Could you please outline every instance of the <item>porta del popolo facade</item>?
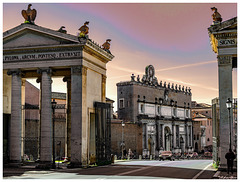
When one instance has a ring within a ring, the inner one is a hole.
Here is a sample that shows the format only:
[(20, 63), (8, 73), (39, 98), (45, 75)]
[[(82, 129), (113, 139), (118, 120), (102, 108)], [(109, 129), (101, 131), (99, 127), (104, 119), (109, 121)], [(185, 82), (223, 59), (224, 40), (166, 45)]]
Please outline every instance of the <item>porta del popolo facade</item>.
[[(117, 83), (118, 116), (120, 120), (127, 124), (128, 123), (135, 124), (141, 127), (142, 133), (135, 137), (142, 137), (142, 156), (158, 156), (160, 151), (171, 151), (175, 153), (193, 151), (193, 127), (191, 115), (191, 89), (180, 85), (176, 85), (160, 81), (159, 83), (155, 75), (154, 66), (150, 65), (145, 68), (145, 74), (140, 80), (139, 74), (136, 79), (133, 73), (130, 81)], [(135, 150), (133, 147), (131, 150)]]

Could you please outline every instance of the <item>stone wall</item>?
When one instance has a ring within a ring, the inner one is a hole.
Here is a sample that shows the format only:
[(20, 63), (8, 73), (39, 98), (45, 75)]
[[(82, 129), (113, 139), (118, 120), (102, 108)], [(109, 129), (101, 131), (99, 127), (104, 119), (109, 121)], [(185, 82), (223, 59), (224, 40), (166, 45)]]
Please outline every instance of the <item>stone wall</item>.
[(193, 142), (194, 151), (198, 152), (201, 151), (201, 127), (200, 129), (201, 122), (199, 121), (193, 121), (193, 136), (194, 144)]
[[(128, 153), (129, 148), (133, 152), (136, 157), (142, 153), (142, 127), (132, 123), (125, 123), (124, 130), (124, 137), (123, 139), (125, 144), (125, 148)], [(111, 126), (111, 142), (112, 154), (119, 156), (117, 157), (121, 156), (122, 150), (121, 146), (122, 140), (122, 126), (121, 121), (117, 121), (117, 122), (112, 121)]]

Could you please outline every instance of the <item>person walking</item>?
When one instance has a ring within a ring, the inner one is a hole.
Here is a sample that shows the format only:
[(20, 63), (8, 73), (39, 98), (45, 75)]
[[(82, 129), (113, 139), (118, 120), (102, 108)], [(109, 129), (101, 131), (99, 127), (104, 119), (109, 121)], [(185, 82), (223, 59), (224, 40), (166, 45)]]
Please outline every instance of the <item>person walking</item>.
[(233, 160), (234, 160), (236, 156), (235, 155), (231, 149), (228, 150), (230, 151), (226, 153), (225, 157), (227, 160), (227, 168), (228, 166), (227, 173), (229, 174), (230, 169), (232, 174), (233, 174)]

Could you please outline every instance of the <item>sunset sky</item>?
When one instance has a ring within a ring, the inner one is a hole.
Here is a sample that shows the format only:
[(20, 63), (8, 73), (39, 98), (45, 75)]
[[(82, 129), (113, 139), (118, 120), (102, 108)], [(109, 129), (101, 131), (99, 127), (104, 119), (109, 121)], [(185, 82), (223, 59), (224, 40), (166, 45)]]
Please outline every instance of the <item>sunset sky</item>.
[[(216, 54), (212, 50), (210, 43), (207, 29), (212, 23), (212, 12), (210, 8), (214, 6), (218, 8), (218, 12), (222, 15), (223, 21), (230, 19), (237, 16), (237, 3), (150, 3), (104, 3), (100, 4), (92, 3), (88, 4), (84, 3), (75, 3), (71, 4), (63, 3), (36, 3), (32, 2), (32, 8), (37, 9), (37, 16), (35, 22), (37, 25), (55, 30), (57, 30), (64, 24), (68, 33), (75, 35), (79, 32), (78, 29), (85, 21), (89, 21), (89, 37), (93, 40), (101, 45), (109, 38), (111, 39), (111, 51), (115, 58), (107, 64), (107, 91), (106, 96), (115, 101), (114, 110), (116, 110), (117, 94), (117, 90), (116, 83), (129, 80), (132, 73), (142, 76), (147, 65), (153, 65), (159, 82), (160, 80), (180, 85), (186, 87), (191, 87), (192, 91), (192, 100), (201, 103), (206, 103), (211, 104), (211, 100), (218, 96), (218, 74)], [(20, 11), (27, 8), (28, 3), (3, 3), (3, 32), (21, 24), (24, 20)], [(55, 79), (53, 85), (53, 91), (60, 92), (66, 92), (66, 84), (61, 81), (63, 79)], [(237, 80), (237, 72), (234, 68), (233, 75), (233, 86), (234, 90), (233, 97), (237, 96), (236, 86)], [(37, 82), (33, 81), (34, 85)]]

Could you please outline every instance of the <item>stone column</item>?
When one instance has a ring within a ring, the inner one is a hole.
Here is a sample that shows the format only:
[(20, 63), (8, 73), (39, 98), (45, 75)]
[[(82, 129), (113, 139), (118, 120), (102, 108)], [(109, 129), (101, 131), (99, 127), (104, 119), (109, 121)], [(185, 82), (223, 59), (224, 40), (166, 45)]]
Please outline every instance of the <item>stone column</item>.
[(11, 98), (11, 114), (10, 133), (10, 141), (9, 150), (10, 163), (19, 165), (21, 161), (21, 141), (22, 121), (22, 114), (21, 95), (21, 83), (22, 85), (21, 76), (21, 71), (19, 70), (9, 70), (7, 75), (12, 75), (12, 79)]
[(160, 124), (159, 135), (159, 145), (160, 151), (163, 147), (163, 124)]
[[(25, 151), (25, 147), (24, 143), (25, 145), (25, 139), (24, 141), (25, 137), (25, 110), (26, 109), (22, 108), (22, 135), (21, 133), (22, 137), (22, 142), (21, 146), (22, 144), (21, 149), (22, 147), (21, 153), (22, 158), (23, 156)], [(26, 79), (22, 79), (21, 93), (22, 97), (21, 100), (21, 105), (24, 106), (25, 104), (25, 85)]]
[[(86, 98), (86, 75), (87, 71), (85, 67), (81, 66), (75, 66), (71, 68), (71, 166), (74, 167), (81, 167), (86, 162), (86, 152), (87, 148), (83, 150), (83, 140), (85, 140), (86, 131), (85, 130), (83, 134), (83, 126), (85, 129), (86, 122), (87, 116), (86, 118), (87, 113)], [(87, 141), (84, 141), (84, 146), (86, 145)], [(83, 156), (84, 154), (84, 158), (83, 160)], [(84, 122), (84, 127), (83, 125)]]
[(188, 146), (188, 126), (186, 121), (185, 123), (185, 150), (187, 150)]
[(146, 124), (145, 123), (141, 126), (143, 126), (143, 149), (146, 149), (146, 131), (145, 127), (146, 129)]
[(106, 102), (106, 76), (104, 75), (102, 75), (102, 102)]
[(188, 134), (189, 138), (189, 146), (192, 147), (192, 134), (191, 125), (187, 125), (189, 126), (188, 131), (189, 129), (189, 136)]
[(71, 156), (71, 77), (64, 77), (63, 80), (65, 82), (67, 82), (67, 113), (66, 130), (66, 140), (65, 155), (70, 158)]
[(52, 107), (51, 103), (52, 93), (51, 86), (52, 82), (51, 77), (51, 69), (47, 68), (42, 68), (37, 70), (38, 73), (42, 75), (41, 78), (41, 123), (40, 127), (41, 132), (40, 153), (40, 160), (41, 162), (46, 164), (50, 164), (52, 160), (52, 111)]
[[(37, 143), (38, 149), (38, 159), (40, 159), (41, 147), (41, 114), (39, 116), (39, 123), (38, 128), (39, 126), (38, 137), (38, 145)], [(41, 100), (41, 92), (42, 90), (41, 77), (38, 77), (36, 81), (38, 83), (40, 83), (39, 98), (39, 113), (41, 113), (41, 105), (42, 105)]]
[(174, 150), (176, 146), (176, 131), (175, 127), (176, 127), (175, 123), (173, 120), (172, 127), (172, 149)]
[(89, 164), (89, 149), (88, 151), (89, 143), (89, 131), (90, 125), (88, 116), (87, 103), (87, 67), (83, 66), (82, 67), (82, 165), (84, 166), (88, 166)]
[(156, 128), (156, 141), (155, 150), (155, 154), (158, 155), (159, 149), (160, 148), (159, 145), (159, 124), (156, 119), (156, 126), (155, 124)]
[(176, 147), (179, 148), (180, 148), (180, 143), (179, 130), (180, 125), (176, 125), (178, 126), (175, 125), (176, 130), (175, 129), (176, 133)]
[[(226, 102), (229, 97), (232, 101), (232, 57), (230, 56), (218, 56), (218, 64), (219, 90), (219, 94), (220, 114), (220, 121), (219, 125), (220, 131), (219, 130), (220, 142), (220, 160), (221, 162), (220, 167), (224, 167), (225, 169), (227, 162), (225, 158), (225, 154), (228, 152), (229, 148), (229, 131), (228, 110), (226, 107)], [(232, 119), (232, 110), (231, 108), (230, 118)]]
[(146, 135), (144, 136), (146, 136), (145, 141), (145, 145), (146, 143), (145, 148), (146, 149), (148, 150), (148, 124), (146, 122), (145, 126), (146, 124), (145, 131)]
[(162, 144), (163, 150), (166, 150), (165, 145), (165, 137), (164, 128), (164, 124), (162, 124), (162, 142), (163, 146)]

